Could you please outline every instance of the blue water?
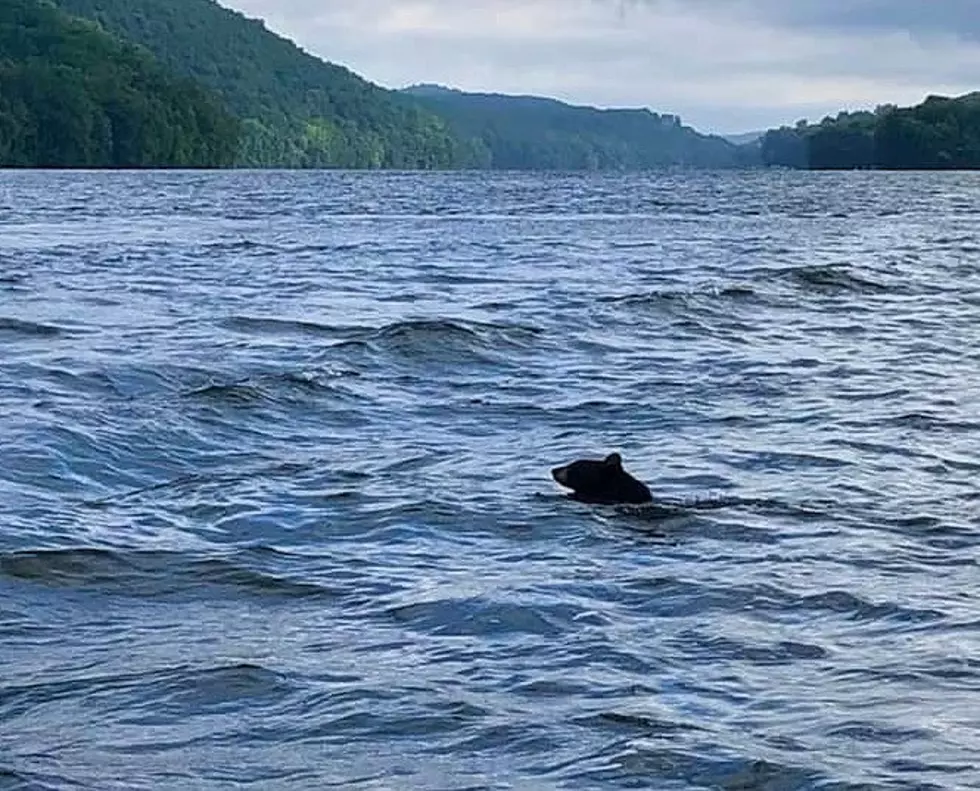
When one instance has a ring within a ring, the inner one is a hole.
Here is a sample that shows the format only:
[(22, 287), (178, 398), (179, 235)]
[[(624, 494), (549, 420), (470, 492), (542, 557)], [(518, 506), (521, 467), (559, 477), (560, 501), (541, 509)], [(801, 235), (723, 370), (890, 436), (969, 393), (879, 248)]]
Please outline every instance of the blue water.
[[(0, 184), (0, 789), (889, 789), (980, 788), (980, 175), (747, 173), (618, 176), (267, 173), (6, 173)], [(656, 495), (650, 508), (587, 506), (567, 500), (547, 474), (554, 465), (616, 451)]]

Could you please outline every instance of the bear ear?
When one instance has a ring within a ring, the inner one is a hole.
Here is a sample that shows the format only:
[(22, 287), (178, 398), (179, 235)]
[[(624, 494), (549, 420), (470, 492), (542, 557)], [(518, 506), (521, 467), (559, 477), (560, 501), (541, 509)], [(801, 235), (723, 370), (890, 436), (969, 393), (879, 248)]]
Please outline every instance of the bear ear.
[(604, 463), (608, 466), (612, 466), (617, 468), (621, 468), (622, 464), (622, 459), (619, 453), (612, 453), (605, 458)]

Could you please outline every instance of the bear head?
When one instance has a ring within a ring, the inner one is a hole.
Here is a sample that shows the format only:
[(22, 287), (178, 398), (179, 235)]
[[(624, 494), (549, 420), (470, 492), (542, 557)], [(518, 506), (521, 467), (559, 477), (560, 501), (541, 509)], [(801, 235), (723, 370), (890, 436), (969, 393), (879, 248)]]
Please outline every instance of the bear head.
[(581, 502), (600, 504), (637, 504), (650, 502), (652, 498), (650, 491), (644, 484), (634, 478), (623, 469), (621, 456), (617, 453), (613, 453), (602, 460), (583, 459), (552, 469), (551, 474), (557, 483), (571, 490), (570, 497)]

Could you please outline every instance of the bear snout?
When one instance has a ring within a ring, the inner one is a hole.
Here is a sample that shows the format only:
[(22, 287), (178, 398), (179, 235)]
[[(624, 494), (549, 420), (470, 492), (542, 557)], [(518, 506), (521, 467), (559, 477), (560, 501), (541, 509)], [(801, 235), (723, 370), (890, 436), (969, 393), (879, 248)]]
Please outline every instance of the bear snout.
[(556, 482), (564, 486), (568, 486), (567, 479), (568, 474), (567, 470), (567, 466), (552, 468), (551, 473)]

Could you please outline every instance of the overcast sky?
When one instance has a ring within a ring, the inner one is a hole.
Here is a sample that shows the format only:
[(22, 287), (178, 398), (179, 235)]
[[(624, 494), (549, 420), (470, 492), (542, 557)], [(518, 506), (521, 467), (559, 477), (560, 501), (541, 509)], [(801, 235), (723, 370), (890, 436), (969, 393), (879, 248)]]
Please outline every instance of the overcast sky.
[(705, 131), (735, 132), (759, 129), (848, 109), (871, 108), (880, 103), (916, 104), (929, 93), (958, 94), (980, 89), (980, 0), (220, 0), (225, 5), (266, 21), (268, 27), (290, 38), (315, 55), (345, 65), (382, 86), (399, 87), (418, 82), (434, 82), (467, 90), (546, 95), (577, 103), (605, 106), (640, 106), (681, 115), (685, 122)]

